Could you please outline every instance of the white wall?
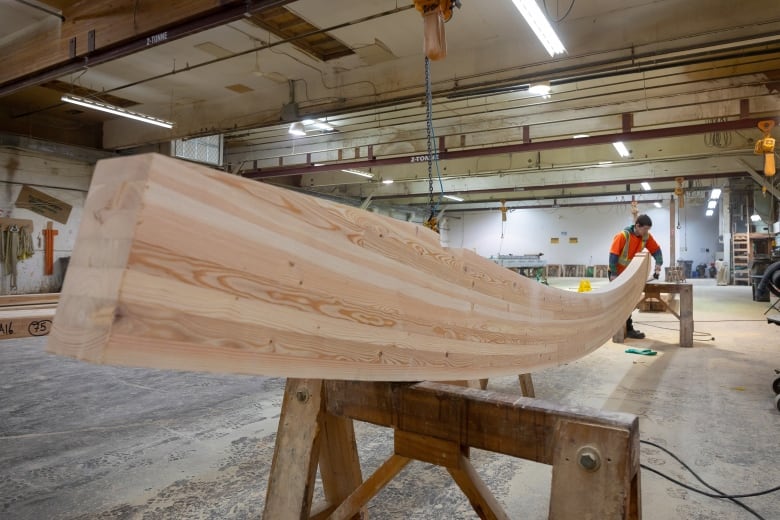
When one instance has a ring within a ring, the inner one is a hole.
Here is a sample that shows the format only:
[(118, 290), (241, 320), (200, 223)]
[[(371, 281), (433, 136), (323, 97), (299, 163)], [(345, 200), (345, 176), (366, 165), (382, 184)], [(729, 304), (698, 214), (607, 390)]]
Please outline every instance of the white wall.
[(69, 204), (73, 207), (66, 225), (53, 221), (53, 228), (59, 232), (54, 239), (54, 257), (56, 269), (58, 258), (71, 256), (81, 218), (81, 214), (92, 174), (93, 165), (78, 161), (58, 158), (35, 152), (0, 146), (0, 217), (7, 217), (32, 220), (34, 227), (32, 235), (35, 248), (34, 256), (17, 264), (17, 286), (13, 290), (10, 285), (10, 278), (0, 266), (0, 294), (25, 294), (54, 291), (61, 283), (61, 277), (57, 274), (44, 276), (44, 240), (41, 232), (51, 220), (27, 209), (15, 207), (15, 201), (24, 184), (29, 184), (34, 188)]
[[(714, 216), (706, 217), (704, 207), (699, 205), (687, 206), (679, 211), (679, 223), (681, 227), (677, 232), (677, 259), (691, 261), (694, 270), (700, 264), (708, 265), (718, 259), (724, 259), (723, 244), (719, 242), (719, 219), (717, 210)], [(725, 259), (728, 260), (728, 254)]]
[[(592, 265), (607, 264), (610, 244), (614, 235), (632, 222), (630, 204), (622, 205), (548, 209), (528, 209), (509, 211), (502, 230), (501, 214), (498, 210), (463, 213), (450, 212), (442, 230), (442, 244), (448, 247), (471, 249), (485, 257), (507, 254), (515, 255), (544, 253), (543, 259), (549, 264), (577, 264)], [(681, 230), (676, 230), (677, 259), (694, 260), (693, 268), (699, 263), (713, 260), (718, 241), (718, 218), (705, 218), (703, 206), (686, 208), (680, 215)], [(670, 215), (667, 201), (666, 207), (658, 208), (640, 203), (639, 212), (648, 214), (653, 221), (652, 234), (663, 250), (665, 266), (670, 266)], [(551, 244), (552, 237), (560, 238), (558, 244)], [(577, 238), (577, 243), (568, 242), (571, 237)]]

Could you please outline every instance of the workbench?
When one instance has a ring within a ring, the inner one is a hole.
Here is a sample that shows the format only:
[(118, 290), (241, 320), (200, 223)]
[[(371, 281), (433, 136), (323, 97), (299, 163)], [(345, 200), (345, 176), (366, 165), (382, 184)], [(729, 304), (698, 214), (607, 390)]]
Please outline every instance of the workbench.
[[(675, 282), (666, 282), (650, 281), (645, 284), (644, 292), (642, 299), (636, 304), (638, 305), (646, 301), (660, 302), (668, 312), (672, 313), (680, 322), (679, 343), (680, 347), (693, 347), (693, 332), (694, 328), (693, 313), (693, 293), (691, 283)], [(679, 313), (675, 312), (661, 297), (662, 294), (679, 294)], [(625, 338), (625, 327), (623, 325), (613, 337), (613, 342), (619, 343), (623, 343)]]

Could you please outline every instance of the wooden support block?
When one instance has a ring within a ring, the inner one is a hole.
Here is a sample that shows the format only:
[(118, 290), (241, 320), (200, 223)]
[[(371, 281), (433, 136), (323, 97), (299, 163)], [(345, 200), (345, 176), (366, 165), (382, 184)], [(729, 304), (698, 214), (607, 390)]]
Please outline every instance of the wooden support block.
[(463, 453), (461, 445), (455, 442), (396, 429), (394, 433), (394, 450), (396, 454), (409, 458), (448, 468), (459, 469)]
[(521, 374), (518, 376), (521, 393), (523, 396), (532, 398), (535, 397), (535, 392), (532, 377), (530, 373), (526, 374)]
[(549, 520), (573, 520), (583, 518), (606, 520), (626, 520), (639, 518), (640, 505), (638, 420), (629, 428), (594, 428), (588, 424), (564, 419), (558, 422), (555, 433), (555, 447), (553, 459), (552, 489), (549, 513)]

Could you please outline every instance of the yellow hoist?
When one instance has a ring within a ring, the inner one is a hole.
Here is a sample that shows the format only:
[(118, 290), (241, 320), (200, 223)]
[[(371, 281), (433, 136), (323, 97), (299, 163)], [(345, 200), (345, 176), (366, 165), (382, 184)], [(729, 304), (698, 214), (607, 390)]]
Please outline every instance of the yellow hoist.
[(460, 8), (460, 0), (414, 0), (415, 8), (422, 13), (424, 25), (424, 47), (425, 55), (430, 59), (435, 61), (445, 58), (447, 51), (444, 24), (452, 18), (454, 6)]
[(764, 172), (765, 176), (770, 177), (776, 174), (774, 153), (775, 147), (775, 140), (771, 135), (771, 131), (775, 125), (774, 120), (766, 120), (758, 122), (757, 126), (764, 133), (763, 138), (756, 141), (754, 151), (755, 154), (764, 155)]

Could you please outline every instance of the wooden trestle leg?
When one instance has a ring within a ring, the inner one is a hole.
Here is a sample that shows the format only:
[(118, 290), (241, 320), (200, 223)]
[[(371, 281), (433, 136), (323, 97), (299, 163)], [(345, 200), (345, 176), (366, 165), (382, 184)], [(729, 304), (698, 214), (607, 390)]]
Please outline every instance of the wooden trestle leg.
[[(327, 518), (362, 482), (352, 419), (330, 415), (324, 412), (325, 394), (324, 383), (321, 379), (287, 379), (265, 503), (264, 520)], [(326, 502), (312, 508), (312, 499), (318, 462), (320, 470)], [(359, 513), (347, 518), (359, 519), (366, 517)]]
[[(595, 518), (602, 520), (641, 520), (638, 419), (632, 415), (570, 408), (530, 398), (436, 383), (393, 383), (291, 379), (287, 382), (266, 500), (264, 520), (313, 519), (352, 520), (366, 518), (365, 505), (413, 459), (445, 467), (467, 497), (475, 511), (483, 520), (506, 520), (510, 518), (479, 476), (468, 458), (471, 447), (553, 465), (549, 519), (556, 520)], [(394, 429), (394, 453), (366, 480), (362, 481), (352, 420), (360, 420)], [(318, 461), (327, 503), (311, 508), (312, 495)]]

